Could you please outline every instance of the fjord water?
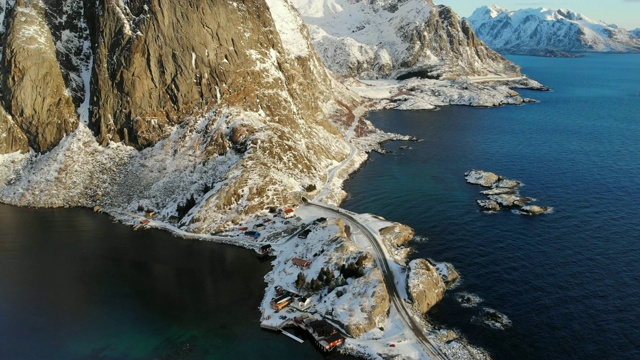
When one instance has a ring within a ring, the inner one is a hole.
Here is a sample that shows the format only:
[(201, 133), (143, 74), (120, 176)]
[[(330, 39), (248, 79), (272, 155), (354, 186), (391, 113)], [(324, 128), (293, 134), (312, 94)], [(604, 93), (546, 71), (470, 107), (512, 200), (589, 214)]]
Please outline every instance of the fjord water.
[(173, 237), (167, 232), (152, 230), (133, 231), (129, 226), (112, 223), (108, 217), (83, 209), (34, 210), (0, 205), (0, 359), (14, 360), (73, 359), (275, 359), (292, 358), (323, 359), (310, 341), (299, 344), (282, 335), (260, 330), (258, 307), (263, 295), (265, 284), (263, 277), (271, 268), (268, 262), (259, 262), (252, 251), (230, 246)]
[[(381, 111), (368, 116), (382, 130), (417, 136), (425, 141), (387, 143), (388, 155), (373, 154), (370, 161), (345, 185), (350, 197), (342, 205), (354, 211), (375, 213), (412, 226), (417, 234), (428, 239), (414, 244), (415, 256), (454, 263), (463, 279), (428, 315), (435, 323), (458, 329), (474, 344), (486, 348), (496, 359), (640, 359), (640, 136), (640, 55), (590, 55), (578, 59), (560, 59), (517, 56), (510, 59), (523, 67), (523, 72), (551, 88), (550, 92), (523, 91), (524, 96), (539, 99), (541, 103), (495, 108), (448, 107), (437, 111)], [(520, 193), (538, 199), (537, 204), (555, 207), (555, 213), (534, 217), (518, 215), (506, 211), (496, 214), (481, 213), (475, 202), (482, 188), (464, 183), (463, 173), (471, 169), (482, 169), (525, 182)], [(495, 331), (474, 319), (485, 306), (508, 315), (513, 327)], [(475, 293), (484, 300), (476, 308), (463, 308), (455, 300), (455, 293)]]

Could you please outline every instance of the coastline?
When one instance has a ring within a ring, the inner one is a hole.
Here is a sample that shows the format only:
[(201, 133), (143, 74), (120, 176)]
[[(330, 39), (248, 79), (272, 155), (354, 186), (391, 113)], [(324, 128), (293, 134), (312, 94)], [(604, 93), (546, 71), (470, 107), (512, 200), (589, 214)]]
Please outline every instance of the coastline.
[[(345, 138), (350, 147), (350, 153), (342, 162), (328, 169), (326, 183), (313, 195), (327, 205), (337, 205), (347, 196), (341, 185), (369, 159), (367, 153), (378, 148), (383, 141), (406, 139), (410, 138), (394, 134), (388, 134), (375, 129), (365, 137), (356, 137), (356, 128), (364, 123), (368, 127), (373, 128), (363, 117), (366, 112), (387, 107), (398, 102), (390, 101), (393, 97), (388, 95), (380, 98), (368, 98), (375, 103), (352, 110), (357, 120), (345, 132)], [(348, 341), (353, 344), (345, 348), (345, 352), (356, 355), (378, 356), (382, 353), (392, 356), (422, 357), (424, 350), (416, 339), (398, 338), (404, 332), (397, 322), (402, 322), (396, 315), (390, 314), (388, 318), (379, 321), (391, 321), (393, 329), (374, 330), (359, 340), (355, 339)], [(262, 244), (243, 237), (241, 233), (231, 231), (223, 234), (200, 234), (182, 230), (176, 225), (151, 219), (146, 226), (162, 229), (181, 237), (210, 241), (244, 247), (250, 249), (257, 250)], [(493, 90), (486, 96), (478, 96), (472, 99), (463, 96), (464, 101), (472, 101), (475, 106), (495, 106), (507, 104), (522, 104), (522, 99), (515, 101), (514, 93), (498, 90), (505, 100), (496, 104)], [(115, 208), (105, 207), (101, 209), (120, 222), (134, 226), (139, 225), (144, 218), (138, 214)], [(276, 272), (276, 265), (265, 279), (267, 283), (261, 311), (268, 316), (269, 300), (273, 293), (273, 286), (280, 281), (291, 283), (290, 279), (278, 279), (272, 275)], [(479, 350), (467, 350), (467, 355), (463, 354), (463, 350), (466, 346), (463, 339), (461, 342), (439, 343), (438, 347), (447, 350), (457, 358), (473, 357), (470, 351), (483, 352)], [(316, 218), (325, 216), (330, 213), (302, 210), (299, 223), (308, 223)], [(348, 243), (350, 236), (346, 235), (345, 242), (352, 252), (367, 250), (371, 245), (356, 240)], [(390, 224), (383, 219), (377, 219), (372, 215), (350, 214), (354, 217), (369, 217), (369, 221), (378, 222), (377, 229), (368, 228), (373, 233)], [(401, 105), (395, 108), (402, 109), (421, 108), (426, 102), (403, 99)], [(391, 261), (396, 284), (404, 275), (403, 266)], [(398, 93), (404, 92), (402, 86), (415, 86), (414, 82), (404, 82), (391, 88)], [(15, 165), (21, 163), (20, 156), (14, 157), (8, 155), (1, 158)], [(420, 314), (412, 314), (424, 327), (431, 328)], [(388, 85), (376, 87), (379, 95), (390, 91)], [(381, 277), (371, 262), (371, 278)], [(334, 236), (325, 236), (330, 239), (334, 238), (336, 233), (343, 233), (339, 226), (332, 229)], [(383, 246), (384, 258), (394, 258), (388, 254), (390, 249)], [(391, 350), (388, 345), (391, 338), (399, 341)], [(260, 220), (254, 215), (247, 223), (253, 222), (257, 224)], [(400, 292), (405, 294), (403, 301), (408, 302), (404, 285)], [(461, 105), (448, 97), (449, 105)], [(284, 255), (286, 249), (275, 249)], [(29, 156), (24, 156), (22, 162), (29, 161)], [(432, 342), (438, 342), (437, 337), (433, 337)], [(4, 168), (8, 167), (5, 162), (1, 162)], [(284, 248), (286, 244), (275, 244)], [(118, 148), (126, 153), (128, 149)], [(8, 171), (2, 173), (9, 174), (12, 172)], [(364, 88), (370, 90), (369, 85)], [(474, 89), (468, 91), (473, 93)], [(274, 264), (278, 261), (277, 257)]]

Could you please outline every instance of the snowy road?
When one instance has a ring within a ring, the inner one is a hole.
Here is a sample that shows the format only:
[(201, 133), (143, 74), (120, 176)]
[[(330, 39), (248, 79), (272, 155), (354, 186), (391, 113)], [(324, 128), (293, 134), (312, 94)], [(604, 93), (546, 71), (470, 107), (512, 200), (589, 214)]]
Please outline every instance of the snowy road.
[(408, 309), (400, 294), (396, 285), (395, 279), (386, 257), (379, 238), (374, 234), (363, 224), (344, 210), (339, 208), (316, 203), (308, 202), (308, 206), (313, 206), (321, 208), (334, 214), (346, 221), (350, 226), (354, 226), (366, 237), (374, 251), (376, 261), (383, 274), (383, 280), (389, 292), (392, 305), (394, 309), (400, 316), (405, 324), (415, 335), (419, 342), (432, 359), (446, 359), (448, 358), (437, 346), (433, 345), (427, 335), (422, 325), (415, 319), (412, 311)]

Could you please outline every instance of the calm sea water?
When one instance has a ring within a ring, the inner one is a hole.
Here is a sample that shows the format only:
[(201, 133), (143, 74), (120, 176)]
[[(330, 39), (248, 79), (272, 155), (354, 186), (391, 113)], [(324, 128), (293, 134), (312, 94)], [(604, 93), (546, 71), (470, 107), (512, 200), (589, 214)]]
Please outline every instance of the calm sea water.
[(299, 344), (282, 335), (260, 330), (258, 309), (265, 287), (263, 277), (270, 269), (270, 264), (258, 261), (252, 251), (225, 245), (176, 238), (165, 232), (152, 230), (134, 231), (128, 226), (112, 223), (108, 217), (80, 209), (36, 210), (0, 205), (0, 360), (85, 359), (89, 360), (142, 359), (323, 359), (310, 341)]
[[(428, 316), (436, 322), (458, 329), (473, 343), (487, 349), (496, 359), (640, 359), (640, 122), (640, 55), (590, 55), (579, 59), (559, 59), (528, 57), (513, 57), (526, 74), (550, 87), (552, 92), (524, 92), (526, 96), (539, 99), (542, 103), (489, 109), (450, 107), (435, 111), (383, 111), (369, 115), (373, 122), (382, 129), (416, 136), (425, 140), (411, 143), (395, 142), (385, 145), (395, 153), (374, 156), (347, 184), (346, 190), (351, 194), (342, 206), (355, 211), (375, 213), (414, 227), (418, 235), (428, 237), (428, 241), (415, 244), (416, 256), (452, 262), (462, 275), (462, 281)], [(474, 168), (490, 171), (525, 182), (521, 194), (539, 199), (537, 204), (553, 206), (555, 213), (536, 217), (521, 216), (506, 212), (484, 215), (475, 204), (480, 188), (465, 183), (463, 173)], [(514, 325), (506, 330), (494, 330), (471, 320), (483, 307), (495, 309), (507, 315)], [(463, 308), (453, 298), (459, 291), (478, 294), (484, 300), (475, 308)]]

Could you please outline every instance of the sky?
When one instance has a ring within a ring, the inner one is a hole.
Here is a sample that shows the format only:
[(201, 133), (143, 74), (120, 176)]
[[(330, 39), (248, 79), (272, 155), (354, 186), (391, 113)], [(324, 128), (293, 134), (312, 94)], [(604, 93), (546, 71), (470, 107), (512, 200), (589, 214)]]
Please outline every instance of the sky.
[(516, 10), (526, 8), (538, 8), (542, 7), (555, 9), (562, 8), (572, 10), (581, 14), (593, 20), (601, 20), (608, 24), (615, 24), (622, 28), (630, 30), (640, 28), (640, 0), (560, 0), (552, 1), (518, 0), (434, 0), (434, 3), (450, 6), (459, 16), (464, 17), (470, 16), (474, 10), (481, 6), (495, 4), (501, 7), (511, 10)]

